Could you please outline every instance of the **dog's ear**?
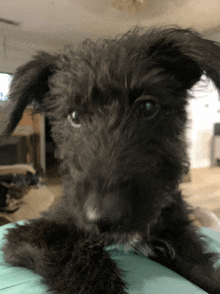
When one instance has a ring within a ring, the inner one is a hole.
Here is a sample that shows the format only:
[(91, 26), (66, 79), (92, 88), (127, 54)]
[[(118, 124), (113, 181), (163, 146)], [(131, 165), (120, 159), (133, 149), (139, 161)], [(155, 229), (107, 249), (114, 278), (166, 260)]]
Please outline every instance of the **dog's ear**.
[(45, 96), (49, 89), (48, 84), (49, 77), (53, 74), (56, 66), (56, 62), (58, 58), (58, 55), (52, 55), (44, 52), (40, 52), (33, 57), (31, 61), (22, 66), (18, 68), (14, 75), (11, 85), (9, 93), (9, 102), (7, 106), (3, 110), (1, 114), (0, 131), (0, 136), (6, 136), (11, 134), (15, 128), (22, 117), (23, 112), (28, 104), (30, 104), (34, 101), (40, 106)]
[(156, 38), (154, 32), (151, 35), (153, 39), (152, 46), (149, 46), (150, 54), (166, 71), (174, 75), (175, 79), (179, 81), (185, 90), (190, 89), (195, 83), (199, 81), (203, 73), (213, 80), (216, 86), (220, 89), (220, 43), (205, 39), (199, 34), (190, 29), (170, 28), (168, 29), (163, 29), (159, 31)]

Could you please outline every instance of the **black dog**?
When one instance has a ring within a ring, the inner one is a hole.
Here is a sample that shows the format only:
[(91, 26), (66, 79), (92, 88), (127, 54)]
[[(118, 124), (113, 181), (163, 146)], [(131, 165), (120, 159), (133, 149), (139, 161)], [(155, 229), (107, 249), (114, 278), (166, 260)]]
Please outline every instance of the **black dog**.
[(136, 28), (113, 40), (85, 41), (74, 51), (53, 55), (42, 52), (16, 71), (11, 87), (10, 96), (11, 102), (6, 110), (7, 114), (2, 125), (1, 135), (10, 134), (18, 123), (26, 106), (35, 100), (39, 110), (44, 112), (48, 117), (52, 126), (52, 134), (60, 153), (61, 161), (61, 169), (64, 181), (64, 194), (57, 205), (43, 214), (41, 218), (10, 230), (4, 248), (5, 260), (13, 265), (27, 267), (42, 275), (50, 291), (57, 294), (88, 293), (119, 294), (126, 293), (126, 286), (123, 281), (121, 272), (105, 250), (105, 246), (111, 244), (122, 244), (132, 246), (152, 259), (161, 263), (185, 277), (209, 293), (220, 293), (220, 269), (215, 269), (214, 264), (218, 257), (216, 253), (207, 253), (206, 243), (189, 220), (190, 210), (184, 200), (178, 187), (188, 166), (184, 134), (187, 118), (186, 109), (189, 91), (204, 73), (213, 80), (216, 86), (220, 89), (220, 49), (219, 44), (206, 40), (192, 30), (183, 30), (175, 27), (149, 30)]

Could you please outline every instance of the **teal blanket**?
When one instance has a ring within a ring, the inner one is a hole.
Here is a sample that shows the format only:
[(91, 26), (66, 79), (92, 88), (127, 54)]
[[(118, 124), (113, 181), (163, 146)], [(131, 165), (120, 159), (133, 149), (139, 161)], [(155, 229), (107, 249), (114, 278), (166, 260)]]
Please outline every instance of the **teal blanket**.
[[(133, 250), (125, 251), (123, 247), (109, 246), (106, 249), (109, 253), (112, 259), (114, 259), (118, 265), (125, 273), (125, 279), (128, 285), (128, 294), (160, 294), (162, 293), (177, 294), (201, 294), (206, 292), (174, 272), (159, 264), (150, 260), (143, 256), (138, 256), (133, 253)], [(4, 262), (2, 250), (0, 253), (0, 294), (46, 294), (46, 286), (42, 284), (41, 277), (29, 270), (23, 268), (10, 266)], [(201, 233), (206, 235), (211, 250), (220, 253), (220, 233), (210, 229), (202, 228)], [(0, 247), (4, 244), (3, 236), (7, 233), (7, 229), (13, 227), (13, 224), (9, 224), (4, 226), (0, 227)]]

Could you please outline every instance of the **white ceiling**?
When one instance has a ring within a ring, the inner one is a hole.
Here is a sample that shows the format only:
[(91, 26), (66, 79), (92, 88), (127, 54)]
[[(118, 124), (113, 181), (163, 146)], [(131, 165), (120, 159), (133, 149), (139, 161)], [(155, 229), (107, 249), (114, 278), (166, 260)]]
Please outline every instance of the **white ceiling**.
[(137, 24), (147, 26), (158, 25), (177, 24), (183, 27), (192, 27), (201, 32), (206, 32), (210, 30), (215, 33), (220, 27), (220, 0), (148, 0), (149, 4), (147, 10), (141, 13), (134, 15), (129, 14), (127, 11), (120, 12), (111, 6), (114, 0), (0, 0), (0, 18), (4, 18), (15, 21), (21, 22), (21, 30), (28, 32), (42, 34), (52, 40), (62, 40), (66, 43), (77, 43), (87, 37), (95, 39), (102, 36), (115, 35), (121, 32), (124, 32)]

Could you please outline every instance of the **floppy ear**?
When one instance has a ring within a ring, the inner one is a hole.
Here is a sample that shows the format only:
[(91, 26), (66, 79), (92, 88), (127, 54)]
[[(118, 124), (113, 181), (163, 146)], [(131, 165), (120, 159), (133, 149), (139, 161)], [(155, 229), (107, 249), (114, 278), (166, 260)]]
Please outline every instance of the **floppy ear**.
[(205, 74), (214, 81), (217, 88), (220, 89), (220, 43), (205, 39), (197, 33), (189, 29), (171, 28), (162, 30), (157, 34), (158, 38), (154, 39), (149, 49), (151, 54), (156, 61), (166, 69), (166, 71), (174, 75), (175, 79), (179, 81), (185, 90), (190, 89), (194, 84), (200, 80), (202, 74)]
[(10, 135), (13, 131), (22, 117), (23, 112), (27, 105), (35, 101), (37, 105), (41, 105), (44, 97), (49, 90), (48, 83), (49, 78), (53, 73), (55, 69), (58, 56), (49, 54), (44, 52), (39, 52), (33, 59), (24, 65), (18, 68), (13, 78), (9, 93), (9, 102), (7, 106), (3, 110), (1, 115), (2, 119), (0, 123), (0, 135), (5, 136)]

